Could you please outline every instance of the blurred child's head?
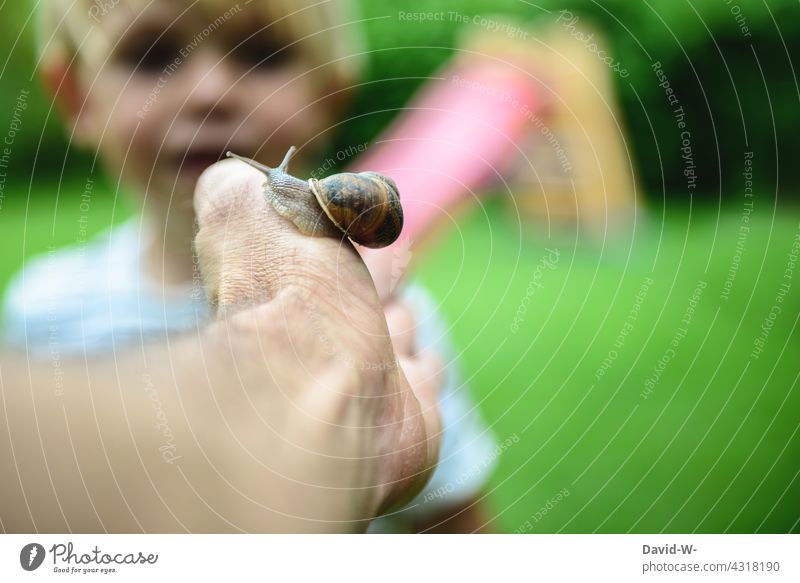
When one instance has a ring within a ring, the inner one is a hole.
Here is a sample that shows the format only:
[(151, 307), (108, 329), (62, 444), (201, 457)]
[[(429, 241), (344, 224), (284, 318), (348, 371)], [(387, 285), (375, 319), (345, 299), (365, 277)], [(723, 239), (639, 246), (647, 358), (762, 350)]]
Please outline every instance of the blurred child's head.
[(199, 173), (229, 150), (257, 158), (267, 164), (277, 164), (291, 144), (312, 153), (341, 111), (342, 91), (357, 81), (361, 71), (355, 26), (343, 0), (243, 0), (237, 3), (207, 0), (45, 0), (41, 16), (40, 53), (42, 77), (67, 120), (73, 142), (98, 151), (109, 171), (149, 195), (171, 205), (189, 200)]

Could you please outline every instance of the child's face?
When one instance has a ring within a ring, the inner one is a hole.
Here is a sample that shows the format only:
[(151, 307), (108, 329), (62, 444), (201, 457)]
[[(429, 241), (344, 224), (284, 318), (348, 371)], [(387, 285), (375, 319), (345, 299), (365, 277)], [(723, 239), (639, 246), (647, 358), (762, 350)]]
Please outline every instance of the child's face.
[(280, 21), (269, 27), (258, 3), (181, 2), (161, 0), (138, 12), (120, 2), (95, 25), (82, 49), (81, 85), (86, 91), (86, 100), (76, 130), (84, 143), (98, 149), (110, 171), (137, 185), (148, 197), (146, 202), (164, 208), (167, 204), (187, 206), (200, 172), (230, 150), (275, 166), (292, 143), (301, 147), (325, 129), (332, 120), (330, 100), (311, 103), (328, 93), (308, 70), (314, 66), (303, 55), (301, 45), (282, 32)]

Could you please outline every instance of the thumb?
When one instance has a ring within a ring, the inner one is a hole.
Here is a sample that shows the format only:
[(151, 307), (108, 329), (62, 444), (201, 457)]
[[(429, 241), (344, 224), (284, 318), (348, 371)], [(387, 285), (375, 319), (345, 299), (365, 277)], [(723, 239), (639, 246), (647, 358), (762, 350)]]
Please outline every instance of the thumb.
[(245, 306), (264, 302), (274, 297), (280, 288), (280, 281), (270, 275), (271, 268), (266, 256), (266, 246), (270, 231), (276, 230), (275, 221), (270, 219), (267, 206), (261, 193), (264, 180), (258, 171), (238, 162), (225, 160), (213, 165), (200, 176), (194, 195), (195, 210), (198, 228), (195, 240), (195, 250), (211, 305), (223, 309), (233, 306)]
[(266, 200), (264, 194), (265, 176), (257, 170), (237, 160), (223, 160), (208, 168), (200, 177), (194, 193), (194, 201), (198, 230), (195, 239), (195, 250), (210, 303), (220, 310), (238, 309), (272, 300), (288, 285), (316, 291), (330, 290), (338, 293), (347, 290), (357, 290), (360, 296), (369, 300), (376, 295), (368, 273), (349, 241), (304, 235), (288, 220), (278, 214)]

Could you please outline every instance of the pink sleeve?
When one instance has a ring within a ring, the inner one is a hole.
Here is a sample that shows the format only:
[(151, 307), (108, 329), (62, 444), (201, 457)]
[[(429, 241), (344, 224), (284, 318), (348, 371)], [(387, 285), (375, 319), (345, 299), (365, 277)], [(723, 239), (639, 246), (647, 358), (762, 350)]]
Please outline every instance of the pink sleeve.
[(444, 77), (429, 82), (398, 118), (351, 167), (351, 171), (375, 170), (393, 178), (398, 186), (404, 211), (405, 223), (401, 239), (413, 242), (456, 205), (480, 194), (479, 189), (488, 182), (499, 177), (503, 166), (516, 153), (518, 140), (536, 109), (536, 96), (529, 77), (511, 68), (482, 65), (447, 69)]

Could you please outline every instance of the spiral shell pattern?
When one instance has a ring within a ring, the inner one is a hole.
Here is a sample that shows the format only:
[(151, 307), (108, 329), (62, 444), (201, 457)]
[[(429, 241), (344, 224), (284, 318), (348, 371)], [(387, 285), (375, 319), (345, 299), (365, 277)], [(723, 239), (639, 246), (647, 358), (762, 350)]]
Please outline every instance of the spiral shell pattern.
[(377, 248), (388, 246), (399, 237), (403, 224), (403, 213), (397, 187), (391, 179), (375, 172), (363, 172), (361, 173), (340, 173), (321, 180), (309, 179), (309, 185), (321, 207), (334, 224), (353, 241), (366, 247)]

